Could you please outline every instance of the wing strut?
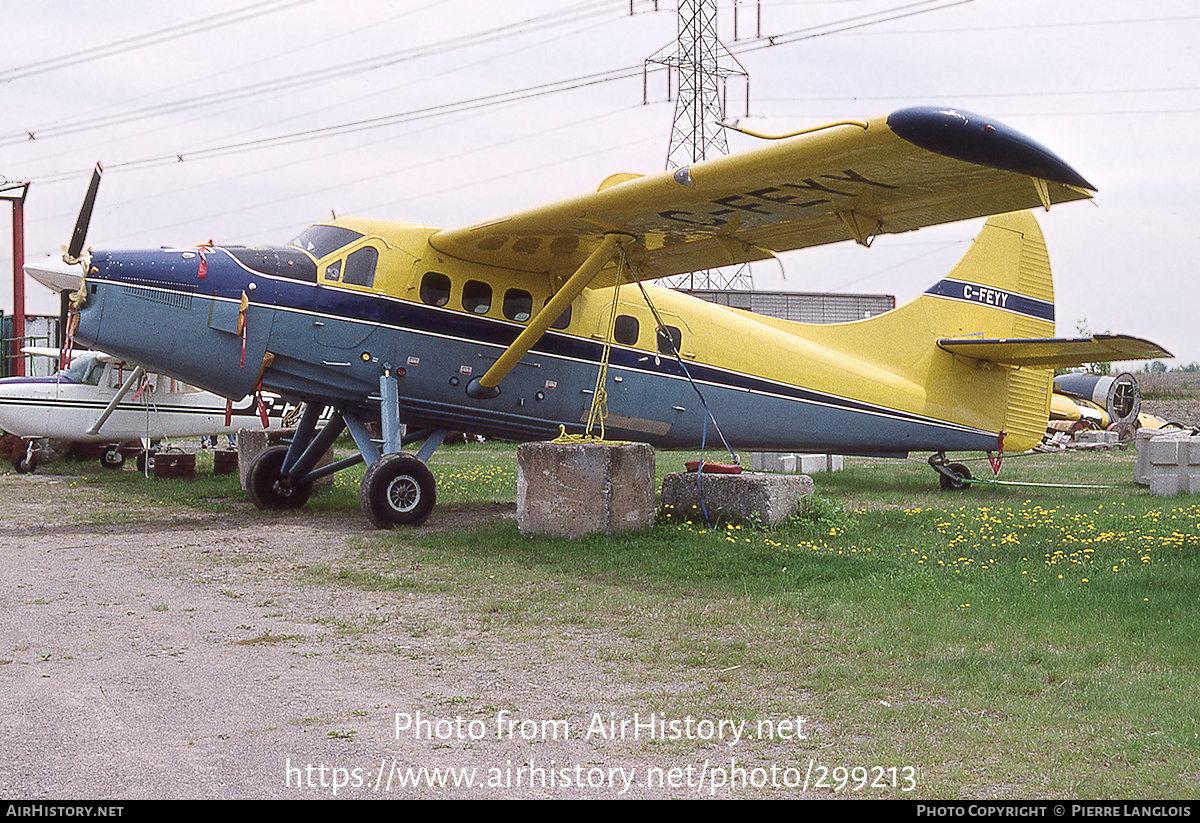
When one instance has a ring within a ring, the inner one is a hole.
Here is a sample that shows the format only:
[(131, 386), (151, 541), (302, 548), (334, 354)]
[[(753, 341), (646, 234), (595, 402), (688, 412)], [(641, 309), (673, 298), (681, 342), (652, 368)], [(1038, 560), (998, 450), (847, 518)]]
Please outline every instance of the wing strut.
[(487, 399), (499, 395), (498, 384), (536, 343), (572, 302), (596, 276), (610, 260), (618, 247), (634, 239), (631, 235), (610, 232), (570, 278), (532, 319), (529, 324), (488, 370), (485, 374), (470, 381), (466, 388), (467, 395), (475, 399)]
[(141, 366), (137, 366), (117, 392), (97, 419), (85, 432), (90, 436), (96, 436), (108, 418), (132, 388), (145, 374), (145, 369)]

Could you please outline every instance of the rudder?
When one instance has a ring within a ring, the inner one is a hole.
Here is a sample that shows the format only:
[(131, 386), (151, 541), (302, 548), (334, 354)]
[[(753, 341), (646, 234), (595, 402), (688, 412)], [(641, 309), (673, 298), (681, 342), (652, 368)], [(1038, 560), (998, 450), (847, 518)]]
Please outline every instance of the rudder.
[[(1053, 283), (1045, 240), (1036, 220), (1028, 211), (991, 217), (969, 251), (948, 275), (921, 296), (930, 326), (945, 338), (1018, 339), (1053, 338), (1055, 331)], [(1005, 369), (1007, 379), (1003, 391), (1003, 409), (996, 426), (1005, 433), (1005, 447), (1019, 451), (1034, 447), (1043, 438), (1051, 400), (1052, 369), (1023, 367)]]

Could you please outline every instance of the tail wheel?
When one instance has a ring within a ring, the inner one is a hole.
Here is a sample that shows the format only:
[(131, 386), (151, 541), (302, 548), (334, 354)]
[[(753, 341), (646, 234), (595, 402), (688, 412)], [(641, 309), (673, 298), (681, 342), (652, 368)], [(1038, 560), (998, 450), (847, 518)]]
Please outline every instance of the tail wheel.
[(259, 510), (283, 510), (300, 508), (308, 502), (312, 492), (312, 482), (298, 483), (281, 471), (289, 446), (280, 445), (267, 448), (254, 457), (247, 470), (247, 490), (251, 500)]
[(969, 487), (972, 476), (970, 471), (965, 465), (958, 463), (952, 463), (945, 466), (945, 472), (939, 471), (939, 480), (942, 489), (948, 491), (960, 491)]
[(100, 463), (102, 467), (113, 469), (120, 468), (125, 461), (125, 455), (121, 452), (119, 448), (112, 448), (104, 451), (100, 458)]
[(23, 456), (13, 462), (14, 469), (19, 473), (24, 474), (32, 473), (37, 468), (37, 459), (30, 457)]
[(401, 452), (383, 456), (367, 469), (360, 486), (360, 504), (368, 517), (377, 528), (391, 528), (397, 525), (420, 525), (429, 517), (436, 503), (436, 481), (427, 466), (415, 457)]

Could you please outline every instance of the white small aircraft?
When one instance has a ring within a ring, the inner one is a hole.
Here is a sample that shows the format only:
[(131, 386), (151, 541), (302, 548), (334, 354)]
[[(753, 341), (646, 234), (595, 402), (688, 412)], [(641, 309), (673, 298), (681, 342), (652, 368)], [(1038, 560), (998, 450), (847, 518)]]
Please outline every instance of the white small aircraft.
[[(140, 441), (146, 450), (153, 441), (233, 433), (252, 426), (278, 428), (288, 413), (296, 410), (276, 395), (263, 395), (261, 406), (253, 394), (231, 404), (224, 398), (101, 352), (85, 351), (76, 353), (55, 375), (48, 377), (17, 377), (0, 379), (0, 429), (28, 441), (24, 455), (13, 461), (18, 471), (27, 472), (36, 468), (34, 441), (44, 436), (76, 443), (108, 444), (100, 458), (101, 465), (115, 469), (125, 462), (121, 444)], [(24, 353), (59, 359), (59, 349), (26, 347)]]

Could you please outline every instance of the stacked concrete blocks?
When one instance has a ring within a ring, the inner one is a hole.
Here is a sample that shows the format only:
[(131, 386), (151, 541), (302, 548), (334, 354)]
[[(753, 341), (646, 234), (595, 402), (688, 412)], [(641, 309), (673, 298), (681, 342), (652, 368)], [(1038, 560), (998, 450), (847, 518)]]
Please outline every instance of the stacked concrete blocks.
[(840, 471), (844, 466), (844, 459), (842, 455), (763, 452), (751, 452), (751, 469), (757, 472), (773, 472), (787, 474), (802, 474), (809, 475), (829, 471)]
[(655, 457), (653, 447), (643, 443), (562, 443), (536, 442), (523, 444), (518, 449), (517, 520), (520, 533), (573, 537), (594, 533), (615, 534), (649, 528), (655, 521)]
[(1158, 430), (1140, 429), (1136, 437), (1137, 457), (1135, 468), (1135, 480), (1139, 485), (1148, 486), (1152, 493), (1159, 496), (1170, 496), (1200, 493), (1200, 437), (1189, 430), (1178, 430), (1164, 433)]

